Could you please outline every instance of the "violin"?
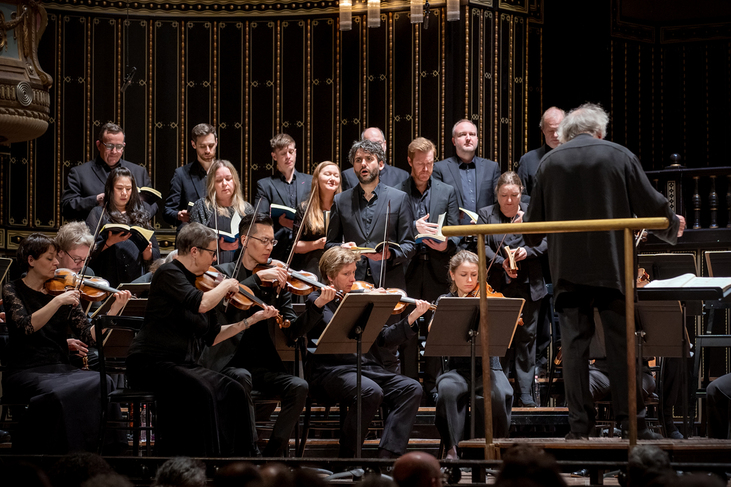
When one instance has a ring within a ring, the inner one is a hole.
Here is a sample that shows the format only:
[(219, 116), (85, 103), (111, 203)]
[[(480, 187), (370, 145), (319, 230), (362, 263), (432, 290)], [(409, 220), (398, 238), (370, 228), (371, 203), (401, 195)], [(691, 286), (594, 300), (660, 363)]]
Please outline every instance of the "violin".
[(54, 271), (54, 277), (46, 281), (44, 285), (47, 292), (52, 295), (59, 295), (71, 289), (75, 289), (79, 285), (80, 297), (87, 301), (97, 302), (105, 299), (111, 294), (115, 294), (120, 291), (109, 286), (109, 282), (99, 277), (83, 276), (83, 278), (69, 269), (61, 268)]
[[(397, 288), (388, 288), (384, 290), (388, 294), (396, 294), (400, 295), (400, 299), (393, 312), (391, 313), (394, 315), (401, 314), (408, 305), (416, 305), (416, 300), (407, 296), (406, 292)], [(351, 291), (371, 291), (375, 289), (373, 284), (363, 281), (355, 281), (351, 287)], [(434, 304), (430, 304), (429, 310), (435, 311), (438, 307)]]
[[(288, 274), (286, 286), (287, 290), (292, 294), (304, 296), (309, 294), (316, 289), (321, 289), (327, 286), (319, 282), (315, 274), (305, 271), (296, 271), (290, 268), (283, 262), (271, 259), (268, 264), (259, 264), (254, 268), (253, 273), (259, 273), (260, 271), (274, 267), (282, 268), (286, 270)], [(280, 285), (279, 281), (273, 280), (268, 280), (262, 279), (262, 286), (267, 287), (276, 287)], [(344, 293), (338, 291), (336, 294), (337, 298), (342, 299)]]
[[(233, 294), (228, 297), (230, 304), (240, 310), (247, 310), (254, 304), (262, 308), (266, 308), (266, 303), (257, 297), (249, 287), (239, 283), (239, 288), (237, 293)], [(195, 284), (197, 288), (205, 292), (209, 291), (215, 288), (228, 277), (213, 267), (209, 267), (209, 269), (200, 276), (196, 278)], [(290, 321), (284, 319), (279, 312), (275, 318), (278, 324), (281, 329), (290, 327)]]
[[(489, 283), (485, 283), (486, 287), (486, 296), (488, 299), (491, 298), (506, 297), (502, 293), (494, 291), (494, 290)], [(480, 288), (479, 283), (471, 292), (463, 297), (480, 297)], [(518, 325), (523, 326), (524, 322), (522, 318), (522, 313), (517, 322)]]

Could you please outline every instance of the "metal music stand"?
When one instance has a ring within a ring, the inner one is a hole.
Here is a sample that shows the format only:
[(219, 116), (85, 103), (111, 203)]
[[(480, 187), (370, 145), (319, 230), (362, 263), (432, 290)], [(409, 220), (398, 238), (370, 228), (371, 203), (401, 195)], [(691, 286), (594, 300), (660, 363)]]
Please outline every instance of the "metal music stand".
[(364, 345), (369, 349), (378, 336), (394, 310), (400, 299), (401, 295), (378, 293), (351, 293), (346, 295), (329, 323), (317, 341), (316, 354), (349, 354), (356, 353), (357, 357), (356, 374), (356, 404), (357, 426), (356, 458), (361, 458), (363, 437), (361, 429), (361, 367), (362, 349)]
[(0, 284), (4, 281), (7, 274), (12, 264), (13, 260), (9, 258), (0, 258)]
[[(470, 402), (473, 411), (476, 400), (475, 387), (475, 358), (482, 355), (481, 345), (478, 341), (480, 315), (479, 298), (446, 297), (439, 300), (430, 328), (425, 347), (424, 356), (469, 356), (471, 373)], [(488, 305), (490, 319), (489, 335), (490, 339), (489, 356), (494, 357), (503, 357), (511, 344), (525, 300), (520, 298), (489, 298)], [(470, 434), (473, 439), (475, 435), (475, 413), (470, 415)], [(490, 391), (483, 391), (483, 394), (490, 394)]]

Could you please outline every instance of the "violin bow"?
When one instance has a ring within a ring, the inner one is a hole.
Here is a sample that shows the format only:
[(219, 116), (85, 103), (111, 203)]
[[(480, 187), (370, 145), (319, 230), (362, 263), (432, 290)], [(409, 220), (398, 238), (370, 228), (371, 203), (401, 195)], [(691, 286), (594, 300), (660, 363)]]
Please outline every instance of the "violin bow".
[[(75, 284), (74, 289), (78, 291), (80, 289), (83, 282), (85, 273), (88, 267), (88, 262), (89, 262), (92, 250), (96, 245), (96, 239), (99, 235), (101, 227), (101, 223), (105, 216), (106, 210), (106, 206), (102, 206), (102, 212), (98, 221), (93, 237), (93, 243), (89, 248), (81, 270), (79, 279)], [(67, 320), (71, 318), (72, 309), (70, 309), (69, 314)]]
[[(254, 209), (253, 216), (246, 234), (246, 244), (242, 244), (232, 275), (233, 278), (237, 278), (238, 274), (241, 264), (243, 255), (248, 245), (250, 235), (259, 210), (262, 199), (261, 197), (257, 201), (256, 205)], [(228, 310), (229, 301), (226, 301), (225, 308), (226, 313)]]
[(388, 230), (390, 221), (390, 208), (391, 210), (390, 199), (387, 206), (387, 213), (385, 221), (384, 232), (383, 244), (379, 282), (379, 287), (384, 288), (385, 274), (386, 265), (385, 261), (389, 246), (388, 241)]
[[(293, 242), (287, 262), (286, 261), (285, 271), (289, 272), (291, 262), (295, 253), (295, 249), (300, 238), (304, 227), (304, 224), (310, 212), (311, 206), (314, 196), (315, 192), (311, 191), (309, 199), (303, 216), (298, 229), (297, 234)], [(280, 287), (277, 293), (277, 298), (278, 298), (282, 288), (284, 287)]]
[(216, 259), (218, 263), (220, 260), (220, 234), (218, 224), (218, 206), (217, 201), (214, 201), (213, 209), (214, 213), (213, 218), (214, 216), (214, 223), (216, 234)]

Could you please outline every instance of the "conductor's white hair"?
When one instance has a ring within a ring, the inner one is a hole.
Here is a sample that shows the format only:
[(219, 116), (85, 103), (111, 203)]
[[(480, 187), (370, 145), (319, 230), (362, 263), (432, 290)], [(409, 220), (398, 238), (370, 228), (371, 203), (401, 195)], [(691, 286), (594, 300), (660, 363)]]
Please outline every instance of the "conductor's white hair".
[(561, 144), (568, 142), (578, 135), (585, 133), (603, 139), (606, 134), (606, 130), (609, 120), (609, 116), (600, 105), (591, 103), (585, 103), (571, 111), (563, 120), (560, 124), (558, 130), (558, 137)]

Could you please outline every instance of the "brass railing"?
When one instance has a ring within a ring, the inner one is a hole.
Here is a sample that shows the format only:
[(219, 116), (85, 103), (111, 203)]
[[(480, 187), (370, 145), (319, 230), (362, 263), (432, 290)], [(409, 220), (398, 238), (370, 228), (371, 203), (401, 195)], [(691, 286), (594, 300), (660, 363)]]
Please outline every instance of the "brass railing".
[[(499, 224), (461, 225), (443, 227), (442, 231), (445, 236), (459, 236), (476, 235), (479, 261), (480, 311), (480, 332), (482, 352), (482, 366), (485, 425), (485, 459), (496, 459), (493, 441), (489, 347), (489, 335), (487, 331), (489, 325), (488, 302), (485, 290), (487, 269), (486, 264), (484, 235), (497, 234), (537, 234), (597, 231), (624, 231), (624, 240), (625, 296), (633, 296), (636, 274), (634, 267), (634, 246), (632, 230), (649, 229), (647, 230), (666, 229), (670, 223), (666, 217), (658, 218), (636, 218), (539, 222)], [(626, 299), (626, 325), (628, 384), (629, 443), (631, 449), (636, 445), (637, 439), (636, 372), (634, 299)]]

